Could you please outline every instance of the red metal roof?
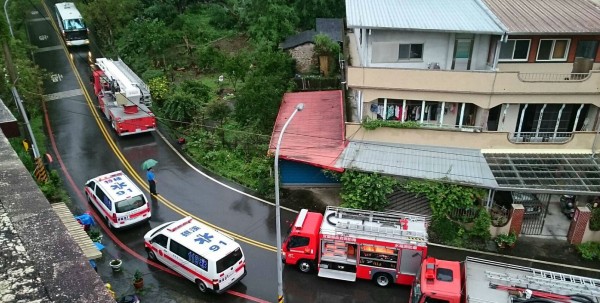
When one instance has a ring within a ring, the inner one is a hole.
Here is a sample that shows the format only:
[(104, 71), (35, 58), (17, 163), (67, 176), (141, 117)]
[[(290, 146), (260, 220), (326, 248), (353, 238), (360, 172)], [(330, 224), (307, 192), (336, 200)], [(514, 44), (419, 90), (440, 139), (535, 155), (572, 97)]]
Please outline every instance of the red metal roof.
[(345, 132), (342, 91), (338, 90), (334, 91), (324, 91), (308, 92), (286, 93), (283, 98), (275, 124), (269, 148), (270, 153), (274, 155), (278, 138), (282, 128), (299, 103), (304, 103), (304, 109), (296, 114), (288, 126), (283, 136), (280, 148), (280, 159), (283, 159), (300, 162), (336, 171), (343, 171), (343, 168), (335, 167), (336, 160), (345, 148)]
[(600, 33), (600, 10), (599, 6), (588, 0), (484, 0), (484, 2), (507, 28), (509, 34), (596, 34)]

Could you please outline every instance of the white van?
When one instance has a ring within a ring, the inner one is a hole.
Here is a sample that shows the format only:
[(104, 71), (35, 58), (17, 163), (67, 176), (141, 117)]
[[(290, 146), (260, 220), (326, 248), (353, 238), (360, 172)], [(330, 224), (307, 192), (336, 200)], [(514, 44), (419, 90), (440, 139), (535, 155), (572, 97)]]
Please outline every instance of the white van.
[(88, 180), (85, 185), (85, 192), (88, 202), (94, 205), (101, 215), (105, 220), (110, 228), (116, 229), (146, 222), (151, 218), (151, 211), (148, 201), (143, 193), (131, 180), (128, 176), (121, 171), (116, 171)]
[(146, 250), (149, 259), (159, 261), (196, 284), (201, 292), (211, 290), (217, 293), (224, 292), (238, 282), (247, 274), (244, 254), (239, 244), (226, 235), (190, 217), (186, 217), (181, 220), (165, 223), (147, 232), (144, 237)]
[(89, 45), (89, 37), (88, 39), (89, 30), (86, 25), (81, 14), (73, 2), (61, 2), (54, 5), (58, 26), (67, 46)]

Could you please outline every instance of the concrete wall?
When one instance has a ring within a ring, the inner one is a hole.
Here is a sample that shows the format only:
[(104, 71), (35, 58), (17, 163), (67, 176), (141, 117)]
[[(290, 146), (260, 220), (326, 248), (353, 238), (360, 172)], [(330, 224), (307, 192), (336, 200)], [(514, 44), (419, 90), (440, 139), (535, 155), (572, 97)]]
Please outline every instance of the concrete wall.
[[(367, 50), (368, 62), (366, 66), (375, 67), (408, 68), (427, 69), (430, 63), (435, 62), (439, 64), (441, 69), (451, 69), (456, 35), (452, 33), (428, 32), (400, 31), (388, 30), (371, 30), (371, 34), (368, 35)], [(474, 43), (471, 58), (471, 70), (483, 70), (487, 69), (487, 59), (490, 37), (489, 35), (474, 35)], [(423, 56), (422, 60), (401, 61), (396, 60), (392, 61), (383, 58), (398, 58), (398, 52), (399, 44), (423, 44)]]
[[(519, 149), (525, 152), (532, 152), (532, 151), (548, 153), (560, 153), (566, 150), (573, 152), (590, 153), (596, 132), (576, 132), (569, 141), (562, 143), (552, 143), (548, 142), (538, 143), (513, 143), (508, 140), (510, 132), (467, 132), (455, 130), (433, 129), (426, 128), (410, 129), (402, 129), (382, 127), (372, 130), (367, 130), (357, 123), (346, 123), (346, 132), (348, 140), (358, 140), (378, 142), (397, 143), (464, 148), (485, 149), (489, 149), (500, 150), (505, 149), (512, 150)], [(600, 150), (600, 144), (597, 144), (596, 150)]]
[[(507, 104), (503, 104), (501, 110), (500, 114), (499, 121), (498, 131), (509, 132), (514, 132), (516, 126), (518, 122), (519, 116), (519, 112), (520, 104), (510, 104), (507, 109)], [(505, 112), (506, 110), (506, 114), (504, 114)]]

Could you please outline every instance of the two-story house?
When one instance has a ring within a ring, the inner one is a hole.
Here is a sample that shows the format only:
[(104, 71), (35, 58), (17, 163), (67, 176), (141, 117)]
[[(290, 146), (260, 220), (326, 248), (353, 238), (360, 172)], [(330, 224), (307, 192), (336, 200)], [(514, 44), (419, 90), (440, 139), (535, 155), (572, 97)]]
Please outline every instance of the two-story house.
[[(354, 0), (347, 0), (347, 25), (350, 30), (350, 65), (348, 69), (348, 87), (352, 90), (357, 122), (366, 118), (399, 121), (416, 121), (428, 127), (467, 131), (502, 132), (505, 139), (473, 145), (474, 148), (516, 148), (514, 142), (567, 142), (575, 133), (596, 130), (598, 107), (600, 103), (600, 55), (598, 45), (600, 38), (600, 10), (588, 0), (563, 1), (553, 0), (541, 6), (538, 1), (461, 0), (423, 1), (406, 0), (369, 2)], [(592, 145), (579, 145), (568, 148), (590, 149)], [(418, 144), (440, 143), (437, 139), (433, 142), (406, 142)], [(452, 132), (445, 135), (451, 142)]]
[[(491, 201), (496, 191), (520, 191), (543, 195), (544, 208), (530, 233), (540, 233), (549, 201), (563, 194), (586, 196), (600, 195), (600, 169), (594, 157), (600, 146), (598, 135), (600, 110), (600, 7), (589, 0), (440, 0), (432, 1), (410, 0), (346, 0), (349, 59), (347, 71), (348, 97), (354, 113), (346, 124), (346, 136), (350, 142), (341, 159), (341, 167), (376, 171), (410, 177), (447, 180), (489, 188)], [(411, 121), (418, 124), (419, 128), (383, 127), (369, 130), (361, 126), (361, 121), (377, 119), (400, 123)]]

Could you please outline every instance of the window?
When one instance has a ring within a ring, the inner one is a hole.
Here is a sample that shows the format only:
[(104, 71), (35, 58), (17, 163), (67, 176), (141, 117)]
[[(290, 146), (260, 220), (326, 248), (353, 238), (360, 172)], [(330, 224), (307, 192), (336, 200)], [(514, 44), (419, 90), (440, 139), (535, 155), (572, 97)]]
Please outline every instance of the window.
[(83, 19), (68, 19), (63, 21), (63, 26), (65, 31), (83, 30), (87, 28), (86, 27), (83, 21)]
[(424, 303), (449, 303), (449, 301), (448, 300), (438, 299), (428, 297), (426, 298), (425, 299)]
[(151, 242), (154, 243), (155, 243), (165, 248), (167, 247), (168, 238), (164, 235), (161, 234), (153, 238)]
[(423, 51), (423, 44), (400, 44), (399, 46), (399, 50), (398, 59), (401, 60), (422, 59)]
[(595, 59), (598, 47), (599, 41), (595, 41), (587, 40), (589, 41), (582, 40), (577, 43), (576, 56), (576, 57), (580, 57), (592, 59)]
[(190, 251), (190, 250), (182, 245), (175, 241), (171, 240), (169, 250), (175, 254), (187, 260), (188, 258), (188, 254)]
[(569, 39), (541, 39), (539, 44), (537, 58), (538, 61), (565, 61), (567, 58), (570, 41)]
[(134, 210), (139, 208), (145, 205), (146, 203), (144, 197), (141, 195), (139, 195), (116, 203), (116, 212), (118, 213), (122, 213)]
[(443, 268), (438, 268), (436, 274), (436, 276), (437, 280), (447, 282), (452, 282), (453, 280), (453, 271), (449, 269)]
[(240, 248), (238, 248), (220, 260), (215, 263), (217, 263), (216, 265), (217, 273), (221, 273), (222, 272), (228, 268), (234, 265), (239, 261), (241, 260), (243, 256), (242, 252)]
[(499, 56), (499, 60), (506, 61), (527, 61), (529, 52), (530, 44), (531, 40), (525, 39), (509, 39), (506, 43), (502, 43), (500, 52)]
[(98, 199), (100, 201), (110, 210), (112, 210), (112, 202), (110, 199), (98, 185), (95, 192)]
[(89, 188), (91, 188), (89, 189), (93, 192), (94, 191), (95, 183), (94, 181), (91, 181), (85, 185)]
[(288, 243), (288, 249), (293, 248), (307, 246), (309, 243), (309, 238), (307, 237), (294, 236), (292, 237), (291, 237)]

